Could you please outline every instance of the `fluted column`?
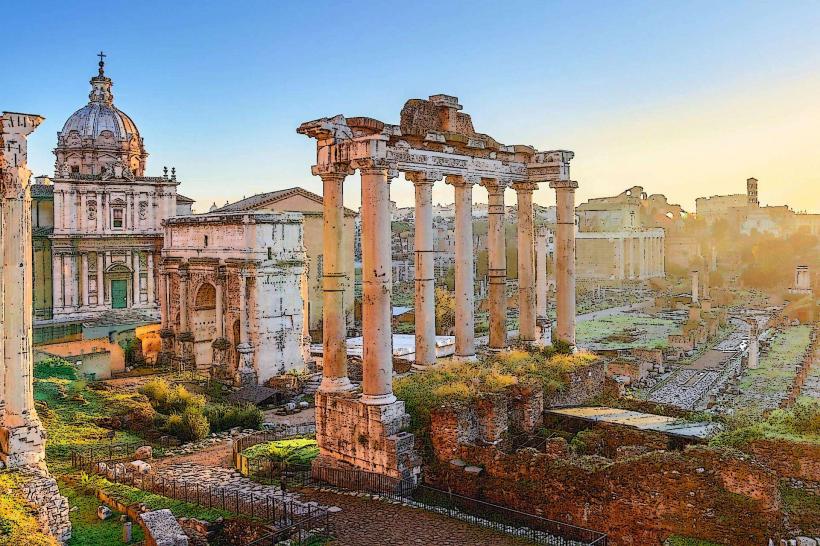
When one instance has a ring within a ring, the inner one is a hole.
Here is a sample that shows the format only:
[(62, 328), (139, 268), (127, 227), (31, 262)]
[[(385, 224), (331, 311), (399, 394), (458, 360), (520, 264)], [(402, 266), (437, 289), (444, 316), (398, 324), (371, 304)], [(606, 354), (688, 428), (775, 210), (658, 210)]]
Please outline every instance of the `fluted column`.
[(361, 186), (363, 299), (363, 388), (362, 403), (375, 405), (388, 404), (396, 400), (392, 390), (392, 354), (391, 293), (392, 278), (391, 257), (391, 223), (389, 206), (391, 169), (387, 165), (371, 160), (360, 165), (361, 175)]
[(344, 223), (343, 186), (349, 169), (346, 164), (338, 170), (318, 173), (323, 182), (323, 276), (322, 280), (323, 294), (323, 378), (319, 388), (324, 392), (336, 392), (350, 390), (352, 386), (347, 374), (346, 329), (344, 298), (346, 286), (348, 282), (344, 261), (344, 250), (343, 245)]
[(481, 183), (488, 191), (488, 285), (489, 329), (489, 347), (496, 350), (503, 349), (506, 345), (507, 328), (506, 323), (507, 308), (506, 301), (506, 286), (507, 272), (505, 230), (504, 222), (505, 216), (504, 197), (505, 183), (496, 179), (482, 179)]
[(512, 187), (516, 190), (518, 219), (517, 228), (518, 256), (519, 308), (519, 339), (525, 342), (532, 342), (536, 340), (536, 315), (534, 260), (534, 227), (532, 193), (538, 186), (534, 183), (514, 183)]
[(456, 298), (455, 321), (455, 350), (454, 359), (468, 361), (476, 361), (474, 334), (474, 270), (473, 247), (472, 210), (472, 189), (476, 179), (460, 176), (447, 176), (447, 183), (454, 187), (455, 203), (455, 286)]
[(434, 182), (440, 175), (419, 172), (405, 173), (405, 177), (413, 183), (415, 188), (415, 234), (414, 238), (415, 250), (415, 364), (422, 366), (429, 366), (436, 363), (435, 301), (435, 286), (434, 261), (435, 257), (433, 227), (432, 190)]
[(575, 321), (576, 309), (575, 276), (575, 191), (579, 184), (574, 181), (552, 181), (549, 186), (556, 190), (557, 221), (556, 240), (556, 309), (557, 313), (556, 338), (575, 347)]

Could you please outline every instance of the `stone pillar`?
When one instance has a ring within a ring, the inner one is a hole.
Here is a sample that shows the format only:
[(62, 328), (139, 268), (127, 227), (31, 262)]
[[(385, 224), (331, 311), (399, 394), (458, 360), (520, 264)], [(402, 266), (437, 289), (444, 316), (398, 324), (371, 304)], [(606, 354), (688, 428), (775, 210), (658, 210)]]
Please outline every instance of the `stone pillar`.
[(78, 191), (78, 206), (75, 210), (75, 216), (77, 223), (77, 229), (82, 232), (86, 221), (85, 213), (87, 200), (86, 195), (86, 191)]
[(692, 292), (692, 296), (691, 296), (693, 304), (699, 302), (699, 272), (696, 270), (691, 271)]
[(527, 344), (536, 341), (536, 315), (534, 258), (534, 226), (532, 196), (533, 192), (538, 186), (534, 183), (514, 183), (512, 187), (516, 190), (518, 216), (517, 231), (518, 253), (519, 310), (519, 339)]
[(140, 305), (140, 251), (135, 249), (132, 253), (132, 266), (133, 270), (132, 281), (132, 306), (136, 307)]
[(44, 460), (45, 434), (36, 412), (33, 394), (32, 321), (33, 284), (30, 179), (31, 173), (27, 166), (27, 147), (26, 138), (43, 120), (41, 116), (4, 112), (0, 118), (0, 192), (0, 240), (2, 252), (2, 270), (0, 274), (2, 301), (0, 328), (0, 395), (4, 403), (0, 408), (0, 460), (7, 467), (36, 464)]
[(393, 403), (396, 399), (392, 391), (392, 317), (390, 300), (392, 280), (390, 198), (390, 179), (392, 172), (386, 163), (371, 160), (360, 166), (362, 200), (361, 210), (362, 220), (363, 320), (363, 394), (360, 402), (370, 405), (381, 405)]
[(53, 213), (54, 231), (57, 232), (61, 231), (63, 228), (62, 213), (63, 215), (64, 202), (62, 196), (62, 191), (53, 191)]
[(345, 270), (343, 241), (344, 221), (343, 186), (349, 169), (346, 165), (337, 171), (318, 173), (323, 182), (323, 308), (322, 312), (323, 328), (323, 378), (319, 388), (324, 392), (337, 392), (349, 390), (353, 387), (347, 375), (346, 325), (344, 302), (345, 287), (349, 281)]
[(75, 256), (77, 256), (72, 252), (68, 252), (64, 257), (66, 269), (65, 277), (65, 291), (66, 305), (70, 308), (73, 313), (78, 308), (77, 300), (77, 272)]
[(212, 376), (221, 379), (230, 379), (232, 372), (228, 367), (227, 351), (229, 347), (229, 343), (224, 334), (224, 328), (225, 324), (224, 315), (224, 287), (226, 279), (226, 266), (220, 261), (216, 268), (215, 281), (215, 311), (216, 333), (214, 341), (212, 342), (213, 360), (211, 371)]
[(104, 305), (104, 273), (103, 254), (97, 250), (96, 255), (96, 261), (97, 275), (96, 279), (97, 291), (97, 306), (101, 306)]
[(239, 300), (240, 306), (239, 312), (240, 328), (240, 342), (237, 347), (239, 354), (239, 368), (236, 373), (235, 378), (235, 384), (239, 386), (257, 385), (257, 375), (254, 368), (253, 361), (253, 348), (250, 342), (248, 325), (249, 320), (247, 300), (250, 298), (248, 287), (248, 272), (244, 270), (240, 274), (240, 296)]
[(174, 352), (175, 337), (170, 322), (170, 308), (169, 304), (170, 290), (170, 281), (169, 274), (166, 270), (164, 264), (160, 261), (159, 268), (160, 275), (159, 290), (160, 304), (161, 326), (160, 332), (161, 342), (161, 351), (158, 360), (158, 364), (162, 366), (167, 366), (171, 363)]
[(454, 359), (465, 361), (475, 361), (474, 322), (474, 270), (473, 247), (472, 210), (472, 189), (475, 182), (472, 178), (457, 176), (447, 176), (447, 183), (453, 185), (455, 197), (455, 286), (456, 298), (455, 321), (455, 350)]
[(506, 183), (495, 179), (482, 179), (482, 184), (488, 191), (488, 277), (489, 335), (489, 349), (500, 350), (506, 346), (507, 327), (506, 322), (507, 309), (506, 300), (506, 277), (507, 273), (506, 258), (506, 246), (504, 220), (505, 216), (504, 197)]
[(436, 363), (435, 298), (435, 281), (434, 264), (435, 256), (433, 228), (432, 191), (435, 180), (440, 179), (441, 175), (423, 172), (405, 173), (405, 177), (413, 183), (415, 188), (415, 234), (414, 238), (415, 250), (415, 364), (419, 366), (430, 366)]
[(63, 258), (62, 254), (54, 252), (52, 256), (52, 283), (53, 313), (57, 313), (64, 307), (63, 286), (63, 267), (62, 262)]
[(548, 229), (543, 226), (539, 228), (536, 241), (536, 321), (538, 328), (538, 343), (542, 345), (551, 345), (551, 324), (548, 315), (547, 290)]
[(576, 305), (575, 282), (575, 216), (574, 193), (579, 184), (574, 181), (555, 181), (550, 183), (550, 187), (556, 190), (557, 221), (556, 240), (556, 302), (557, 320), (556, 337), (574, 347), (575, 343), (575, 325)]
[(82, 306), (86, 308), (90, 306), (89, 297), (89, 277), (88, 254), (89, 253), (85, 252), (81, 254), (81, 278), (82, 300)]
[(751, 369), (757, 368), (759, 364), (759, 343), (758, 336), (759, 338), (758, 324), (756, 319), (753, 318), (748, 320), (750, 327), (750, 333), (748, 351), (748, 360), (747, 367)]
[(155, 278), (154, 255), (153, 251), (149, 250), (147, 253), (147, 303), (150, 307), (156, 304), (155, 291)]
[[(180, 329), (181, 333), (185, 333), (189, 331), (188, 312), (188, 285), (189, 273), (187, 263), (181, 263), (178, 271), (179, 279), (179, 296), (180, 318)], [(243, 307), (245, 305), (244, 298), (244, 291), (240, 295), (240, 302)]]

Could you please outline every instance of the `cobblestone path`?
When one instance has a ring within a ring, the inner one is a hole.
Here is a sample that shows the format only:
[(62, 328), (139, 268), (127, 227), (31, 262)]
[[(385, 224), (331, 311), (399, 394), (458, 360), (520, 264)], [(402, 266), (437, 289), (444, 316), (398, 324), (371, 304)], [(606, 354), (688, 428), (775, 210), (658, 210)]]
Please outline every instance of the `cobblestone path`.
[(331, 515), (337, 539), (331, 543), (335, 546), (396, 546), (400, 545), (445, 546), (517, 546), (529, 544), (529, 542), (427, 511), (382, 501), (303, 488), (299, 493), (302, 500), (317, 501), (320, 505), (338, 507), (342, 510)]

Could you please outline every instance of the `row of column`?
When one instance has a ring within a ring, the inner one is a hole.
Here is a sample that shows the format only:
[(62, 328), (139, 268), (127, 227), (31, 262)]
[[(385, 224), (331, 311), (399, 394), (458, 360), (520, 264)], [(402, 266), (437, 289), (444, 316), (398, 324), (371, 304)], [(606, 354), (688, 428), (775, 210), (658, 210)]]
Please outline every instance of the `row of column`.
[(664, 240), (660, 235), (636, 233), (617, 239), (617, 246), (615, 250), (618, 277), (622, 279), (642, 279), (663, 276), (665, 271), (664, 262)]
[[(363, 303), (363, 403), (384, 404), (395, 400), (392, 391), (392, 359), (391, 294), (392, 274), (389, 184), (396, 172), (375, 160), (358, 161), (362, 193), (361, 224)], [(472, 231), (472, 187), (479, 182), (487, 189), (489, 197), (488, 247), (490, 278), (490, 348), (502, 349), (506, 344), (506, 253), (504, 235), (504, 181), (448, 175), (445, 181), (455, 188), (455, 288), (456, 294), (455, 357), (464, 360), (475, 360), (474, 315), (474, 281)], [(325, 392), (340, 392), (351, 388), (347, 373), (343, 293), (347, 281), (342, 260), (343, 183), (350, 170), (347, 165), (335, 165), (329, 170), (312, 169), (323, 180), (324, 198), (323, 350), (324, 372), (320, 389)], [(435, 364), (435, 340), (434, 249), (432, 195), (433, 183), (445, 176), (435, 171), (406, 173), (406, 177), (414, 184), (416, 200), (415, 221), (415, 281), (416, 365)], [(572, 345), (575, 341), (574, 218), (574, 182), (550, 183), (556, 191), (558, 210), (557, 288), (558, 336)], [(518, 215), (518, 250), (520, 338), (528, 343), (537, 341), (535, 250), (532, 194), (538, 184), (525, 182), (511, 184), (517, 195)]]
[[(96, 277), (95, 282), (97, 301), (93, 306), (90, 301), (90, 276), (92, 272), (89, 267), (89, 252), (77, 253), (67, 253), (55, 252), (52, 257), (52, 286), (53, 308), (58, 309), (77, 309), (110, 305), (110, 293), (108, 299), (104, 300), (105, 288), (104, 273), (106, 265), (112, 263), (112, 251), (96, 252)], [(132, 268), (131, 297), (131, 306), (139, 305), (141, 290), (140, 285), (141, 267), (139, 251), (131, 252), (124, 263)], [(147, 252), (146, 264), (147, 268), (146, 287), (148, 305), (156, 304), (155, 289), (155, 282), (154, 252)]]
[[(136, 192), (126, 193), (124, 203), (113, 203), (110, 193), (102, 191), (80, 190), (56, 190), (54, 194), (54, 231), (80, 231), (86, 233), (105, 233), (124, 230), (137, 230), (141, 228), (149, 230), (160, 230), (160, 224), (156, 215), (161, 219), (174, 216), (172, 193), (140, 193)], [(123, 227), (113, 228), (111, 210), (116, 207), (123, 208)], [(142, 194), (146, 197), (146, 218), (142, 221), (139, 216), (139, 205)], [(92, 201), (95, 205), (93, 218), (89, 217), (89, 205)]]

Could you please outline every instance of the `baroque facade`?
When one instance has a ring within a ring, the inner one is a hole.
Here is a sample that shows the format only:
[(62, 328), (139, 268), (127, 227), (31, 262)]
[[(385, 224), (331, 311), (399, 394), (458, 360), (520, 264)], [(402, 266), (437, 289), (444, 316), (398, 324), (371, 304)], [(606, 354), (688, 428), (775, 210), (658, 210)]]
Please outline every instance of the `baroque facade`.
[(147, 153), (137, 127), (130, 117), (113, 105), (112, 80), (104, 74), (104, 62), (100, 61), (98, 74), (92, 78), (88, 104), (71, 115), (58, 134), (54, 179), (40, 178), (36, 188), (34, 205), (38, 229), (35, 235), (36, 289), (35, 298), (37, 318), (64, 320), (86, 319), (110, 309), (139, 309), (154, 317), (158, 311), (157, 292), (158, 259), (162, 246), (162, 221), (177, 214), (179, 207), (190, 209), (190, 200), (176, 194), (178, 183), (174, 169), (159, 176), (145, 176)]
[(165, 222), (165, 245), (162, 252), (160, 292), (162, 327), (161, 331), (163, 358), (175, 360), (180, 368), (208, 369), (215, 378), (230, 380), (239, 385), (263, 384), (272, 377), (293, 370), (304, 370), (308, 354), (303, 305), (305, 255), (301, 214), (294, 213), (238, 212), (213, 213), (172, 218)]

